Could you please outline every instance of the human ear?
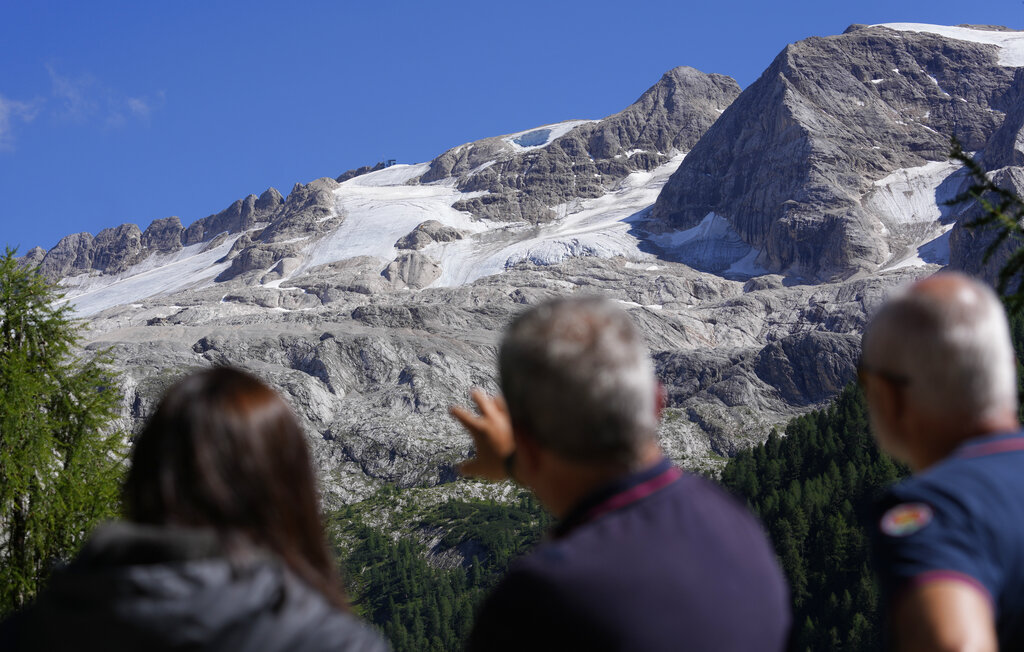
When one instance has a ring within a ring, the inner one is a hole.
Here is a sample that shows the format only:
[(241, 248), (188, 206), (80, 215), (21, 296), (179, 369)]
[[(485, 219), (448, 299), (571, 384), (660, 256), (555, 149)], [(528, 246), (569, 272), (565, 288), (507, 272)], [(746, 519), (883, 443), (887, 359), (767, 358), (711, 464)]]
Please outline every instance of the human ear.
[(655, 404), (654, 408), (655, 410), (655, 418), (656, 422), (661, 420), (662, 415), (667, 403), (667, 391), (662, 382), (659, 380), (656, 381)]
[(543, 463), (543, 457), (541, 448), (533, 438), (517, 429), (514, 433), (516, 444), (515, 474), (518, 481), (522, 484), (529, 486), (531, 478), (535, 477), (536, 473)]

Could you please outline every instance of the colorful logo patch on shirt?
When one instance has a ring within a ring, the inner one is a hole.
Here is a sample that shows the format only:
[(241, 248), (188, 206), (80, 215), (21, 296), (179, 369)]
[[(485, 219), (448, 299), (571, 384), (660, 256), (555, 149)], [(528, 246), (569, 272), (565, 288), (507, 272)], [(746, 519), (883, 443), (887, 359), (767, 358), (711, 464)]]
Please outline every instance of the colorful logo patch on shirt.
[(883, 516), (880, 523), (880, 528), (884, 534), (894, 537), (905, 537), (913, 534), (921, 530), (931, 522), (933, 515), (932, 509), (928, 505), (921, 503), (905, 503), (890, 508)]

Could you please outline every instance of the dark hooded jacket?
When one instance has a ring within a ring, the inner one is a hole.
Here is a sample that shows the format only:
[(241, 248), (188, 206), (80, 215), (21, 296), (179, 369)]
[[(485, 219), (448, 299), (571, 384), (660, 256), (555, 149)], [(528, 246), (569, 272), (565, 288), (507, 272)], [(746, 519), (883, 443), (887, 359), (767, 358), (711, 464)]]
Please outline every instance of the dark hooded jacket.
[(137, 651), (210, 650), (245, 652), (307, 651), (384, 652), (388, 648), (377, 634), (352, 615), (338, 611), (318, 592), (297, 578), (275, 555), (251, 546), (234, 546), (228, 556), (218, 535), (208, 530), (155, 527), (116, 523), (99, 527), (70, 566), (55, 571), (37, 602), (0, 626), (0, 650), (43, 650), (54, 652), (69, 650)]

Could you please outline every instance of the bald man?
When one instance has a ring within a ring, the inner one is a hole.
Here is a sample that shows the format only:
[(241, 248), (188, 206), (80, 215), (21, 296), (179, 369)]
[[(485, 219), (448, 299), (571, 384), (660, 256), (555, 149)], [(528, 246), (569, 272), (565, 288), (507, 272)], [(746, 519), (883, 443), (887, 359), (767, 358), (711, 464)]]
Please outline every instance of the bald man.
[(881, 449), (909, 465), (915, 475), (890, 489), (880, 506), (874, 543), (887, 617), (890, 648), (901, 650), (969, 650), (1024, 649), (1024, 439), (1018, 421), (1016, 365), (1005, 314), (998, 298), (987, 286), (960, 274), (944, 273), (922, 280), (888, 300), (871, 322), (864, 336), (860, 377), (867, 399), (872, 430)]

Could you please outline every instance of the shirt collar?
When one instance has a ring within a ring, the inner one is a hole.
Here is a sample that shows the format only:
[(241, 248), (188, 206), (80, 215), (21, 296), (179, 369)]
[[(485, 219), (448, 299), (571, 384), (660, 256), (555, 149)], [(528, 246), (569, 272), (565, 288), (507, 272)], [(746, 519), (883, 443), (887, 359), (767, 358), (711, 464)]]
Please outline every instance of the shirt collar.
[(555, 527), (552, 532), (553, 538), (560, 538), (581, 525), (595, 519), (608, 512), (617, 510), (642, 499), (677, 480), (683, 473), (667, 459), (663, 458), (657, 463), (638, 472), (627, 474), (618, 478), (589, 494), (576, 504), (569, 512)]
[(972, 438), (963, 443), (953, 452), (952, 457), (959, 458), (970, 458), (1015, 451), (1024, 451), (1024, 430), (1010, 433), (999, 433)]

